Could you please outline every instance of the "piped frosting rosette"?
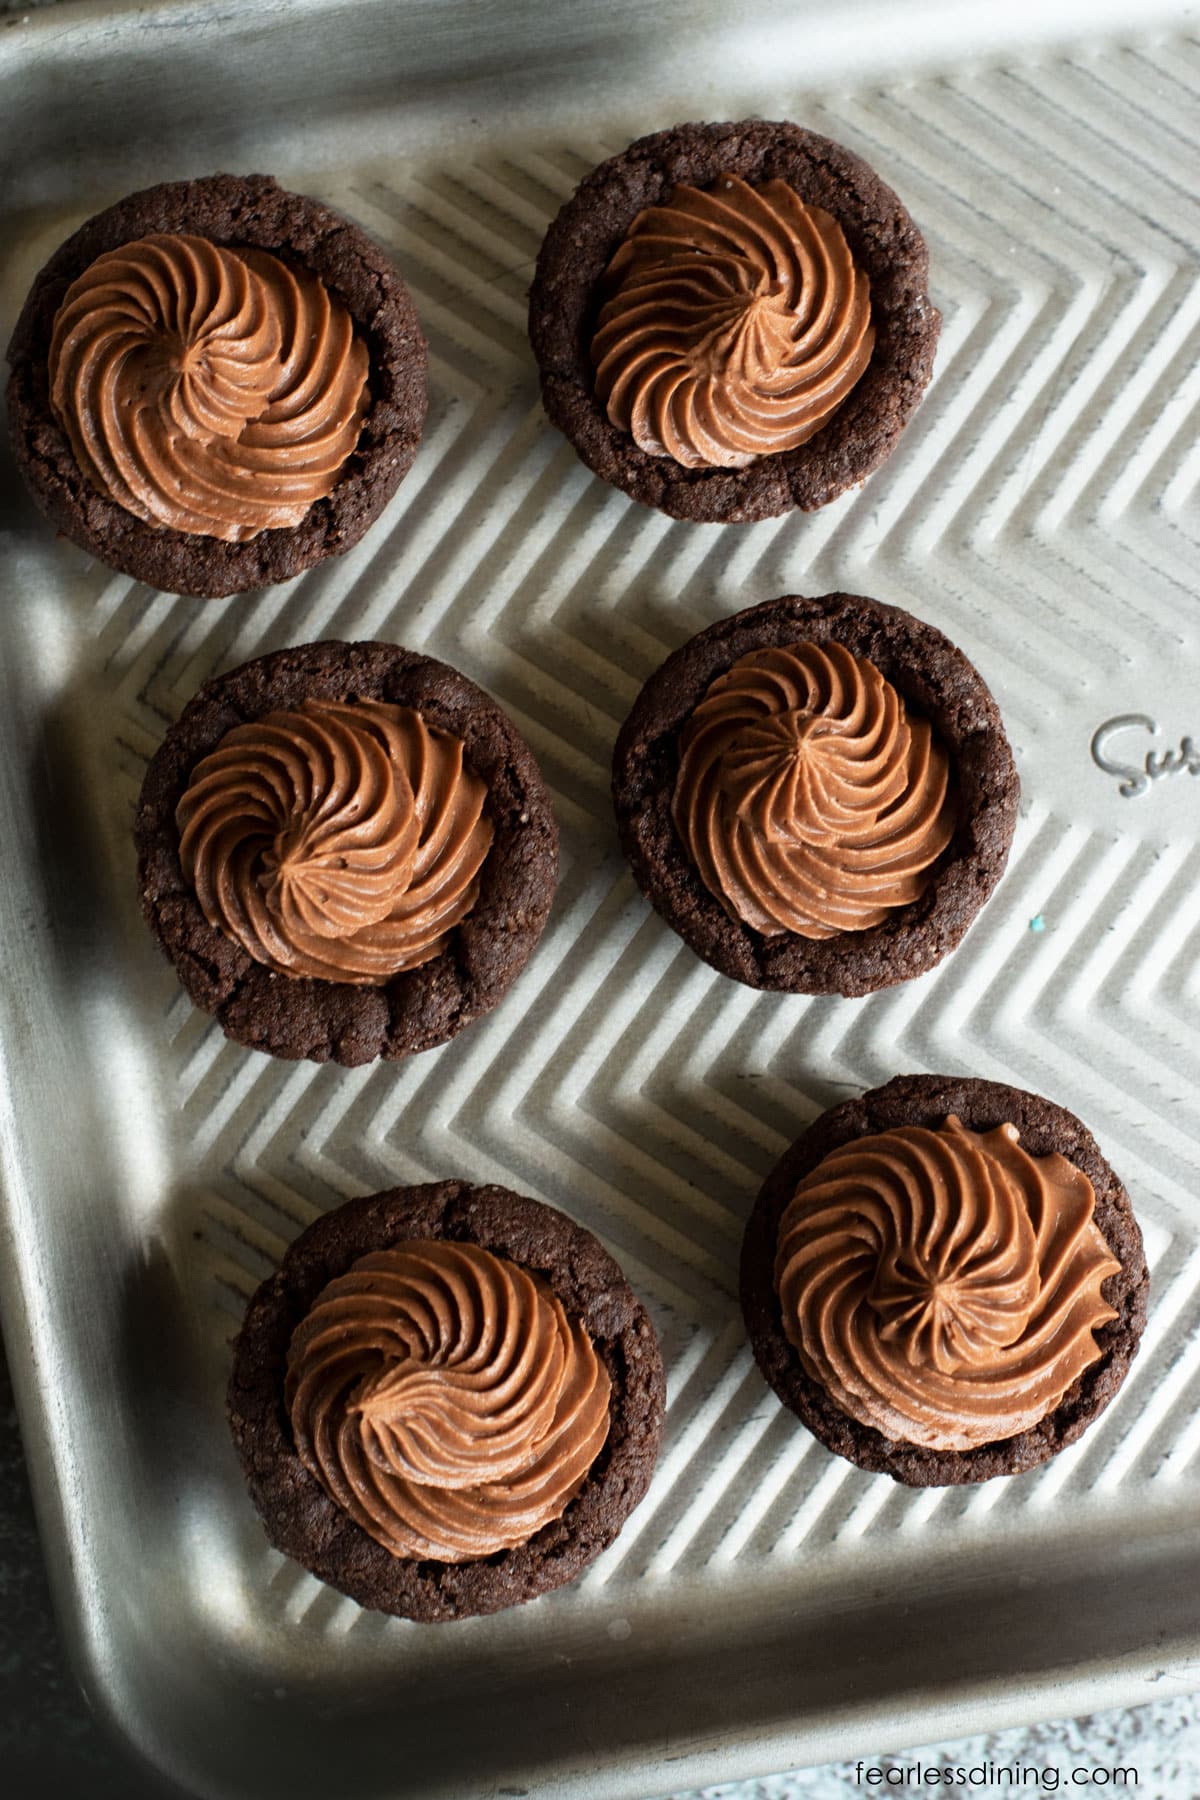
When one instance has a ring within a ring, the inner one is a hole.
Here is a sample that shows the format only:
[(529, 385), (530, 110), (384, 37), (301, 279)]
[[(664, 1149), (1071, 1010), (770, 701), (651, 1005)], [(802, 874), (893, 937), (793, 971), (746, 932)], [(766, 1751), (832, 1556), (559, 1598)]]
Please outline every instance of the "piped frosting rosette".
[(290, 1340), (285, 1397), (297, 1453), (324, 1490), (357, 1523), (395, 1556), (455, 1562), (479, 1558), (525, 1542), (562, 1513), (580, 1488), (605, 1441), (609, 1426), (610, 1379), (583, 1325), (569, 1321), (561, 1303), (539, 1277), (471, 1243), (412, 1241), (363, 1257), (322, 1291)]
[(855, 265), (841, 227), (827, 211), (805, 204), (786, 182), (774, 179), (757, 188), (729, 174), (702, 190), (681, 183), (666, 203), (641, 211), (609, 265), (601, 288), (606, 296), (592, 345), (597, 394), (612, 424), (630, 433), (641, 449), (691, 468), (743, 468), (759, 458), (796, 448), (813, 436), (847, 397), (870, 361), (874, 341), (868, 279)]
[(49, 356), (51, 403), (81, 467), (94, 487), (144, 523), (240, 543), (265, 530), (297, 526), (315, 501), (328, 494), (356, 445), (368, 401), (368, 352), (346, 308), (314, 277), (257, 248), (225, 248), (199, 236), (158, 234), (134, 240), (98, 257), (70, 287), (56, 316)]
[(1087, 1175), (1058, 1153), (1034, 1157), (1025, 1151), (1012, 1124), (977, 1133), (952, 1116), (937, 1130), (909, 1125), (852, 1141), (826, 1156), (799, 1184), (780, 1221), (774, 1274), (785, 1332), (807, 1371), (847, 1415), (893, 1440), (940, 1450), (963, 1450), (1015, 1436), (1047, 1416), (1100, 1353), (1094, 1332), (1117, 1315), (1101, 1294), (1102, 1283), (1121, 1268), (1093, 1219), (1094, 1193)]
[(196, 767), (177, 810), (181, 864), (207, 920), (261, 963), (285, 975), (375, 986), (440, 954), (452, 928), (470, 912), (479, 893), (479, 873), (493, 839), (485, 783), (465, 764), (462, 741), (427, 724), (415, 709), (370, 702), (306, 702), (232, 729)]
[(921, 895), (929, 869), (950, 841), (955, 823), (947, 758), (926, 721), (910, 716), (899, 693), (870, 662), (835, 644), (800, 643), (766, 648), (744, 655), (711, 684), (679, 736), (680, 763), (671, 807), (674, 824), (702, 880), (730, 915), (766, 936), (789, 931), (814, 940), (866, 929)]

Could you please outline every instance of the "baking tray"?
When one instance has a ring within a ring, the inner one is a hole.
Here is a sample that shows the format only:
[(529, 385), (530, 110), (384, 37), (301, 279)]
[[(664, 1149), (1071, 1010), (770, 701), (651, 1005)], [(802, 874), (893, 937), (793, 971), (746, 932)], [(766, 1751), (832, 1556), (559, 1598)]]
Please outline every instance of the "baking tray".
[[(1195, 1193), (1200, 1112), (1200, 784), (1183, 769), (1122, 793), (1151, 751), (1200, 734), (1196, 519), (1200, 61), (1187, 7), (1151, 4), (846, 6), (315, 4), (300, 5), (60, 7), (0, 30), (3, 310), (8, 322), (43, 258), (82, 217), (136, 185), (189, 173), (263, 167), (354, 215), (390, 249), (411, 285), (431, 342), (432, 410), (418, 462), (385, 516), (354, 551), (286, 587), (221, 603), (174, 599), (109, 573), (42, 527), (5, 464), (2, 833), (5, 1082), (0, 1108), (6, 1194), (1, 1282), (7, 1340), (56, 1595), (77, 1668), (93, 1703), (141, 1757), (198, 1796), (630, 1796), (1200, 1685), (1200, 1211)], [(222, 1416), (229, 1340), (248, 1294), (317, 1211), (358, 1192), (451, 1174), (506, 1182), (560, 1206), (602, 1235), (654, 1312), (670, 1372), (667, 1442), (651, 1493), (615, 1545), (576, 1585), (511, 1614), (434, 1630), (369, 1616), (269, 1550), (243, 1490)], [(201, 679), (269, 648), (328, 635), (392, 638), (452, 660), (515, 716), (551, 781), (564, 839), (564, 881), (544, 943), (510, 999), (451, 1045), (406, 1064), (353, 1071), (279, 1064), (235, 1048), (185, 1001), (139, 920), (129, 825), (146, 760)], [(1136, 1199), (1154, 1275), (1144, 1347), (1118, 1400), (1077, 1446), (1029, 1476), (976, 1489), (911, 1493), (829, 1456), (776, 1405), (752, 1365), (734, 1295), (739, 1233), (760, 1179), (786, 1143), (825, 1105), (907, 1068), (971, 1072), (1044, 1090), (1088, 1120)], [(724, 530), (669, 523), (591, 478), (540, 415), (523, 299), (544, 225), (587, 168), (640, 132), (692, 116), (794, 117), (860, 150), (900, 191), (927, 232), (945, 327), (934, 386), (889, 465), (822, 514)], [(999, 695), (1026, 790), (1009, 874), (959, 952), (924, 979), (859, 1002), (753, 994), (703, 967), (643, 904), (619, 858), (606, 790), (613, 735), (645, 675), (693, 630), (750, 601), (841, 587), (908, 606), (962, 643)]]

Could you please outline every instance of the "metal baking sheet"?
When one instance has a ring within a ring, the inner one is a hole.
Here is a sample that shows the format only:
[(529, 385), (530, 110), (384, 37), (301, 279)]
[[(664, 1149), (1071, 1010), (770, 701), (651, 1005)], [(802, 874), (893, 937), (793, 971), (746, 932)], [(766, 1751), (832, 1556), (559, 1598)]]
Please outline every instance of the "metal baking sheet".
[[(207, 604), (156, 594), (53, 540), (5, 467), (3, 718), (3, 1317), (57, 1598), (86, 1690), (137, 1753), (197, 1796), (557, 1796), (615, 1800), (893, 1743), (1141, 1699), (1200, 1684), (1200, 1211), (1196, 1190), (1200, 1112), (1200, 779), (1160, 757), (1200, 730), (1196, 519), (1200, 57), (1182, 4), (758, 6), (323, 3), (60, 7), (0, 30), (5, 321), (47, 254), (82, 217), (131, 188), (173, 175), (260, 167), (354, 215), (389, 248), (412, 287), (432, 345), (432, 410), (418, 462), (383, 519), (352, 553), (276, 591)], [(248, 1294), (308, 1220), (346, 1195), (446, 1174), (505, 1181), (564, 1208), (601, 1234), (653, 1309), (670, 1371), (668, 1438), (650, 1498), (577, 1585), (509, 1615), (433, 1630), (366, 1615), (269, 1549), (243, 1491), (222, 1415), (229, 1340)], [(546, 939), (509, 1000), (449, 1046), (406, 1064), (354, 1071), (279, 1064), (235, 1048), (185, 1001), (139, 920), (128, 826), (147, 757), (202, 678), (269, 648), (328, 635), (394, 638), (460, 665), (513, 712), (551, 781), (564, 837), (564, 879)], [(1135, 1197), (1154, 1273), (1144, 1349), (1119, 1399), (1078, 1445), (1036, 1473), (973, 1490), (911, 1493), (829, 1456), (775, 1404), (751, 1363), (733, 1290), (740, 1229), (764, 1170), (818, 1109), (902, 1069), (967, 1071), (1044, 1090), (1088, 1119)], [(794, 117), (855, 147), (895, 185), (926, 230), (945, 327), (934, 386), (891, 463), (822, 514), (724, 530), (669, 523), (592, 479), (540, 414), (523, 299), (544, 225), (584, 171), (636, 134), (686, 117)], [(1026, 792), (1010, 872), (959, 952), (926, 978), (861, 1002), (755, 995), (702, 967), (640, 900), (618, 854), (605, 774), (615, 729), (648, 671), (702, 624), (774, 593), (840, 588), (893, 600), (944, 628), (974, 658), (1002, 702)]]

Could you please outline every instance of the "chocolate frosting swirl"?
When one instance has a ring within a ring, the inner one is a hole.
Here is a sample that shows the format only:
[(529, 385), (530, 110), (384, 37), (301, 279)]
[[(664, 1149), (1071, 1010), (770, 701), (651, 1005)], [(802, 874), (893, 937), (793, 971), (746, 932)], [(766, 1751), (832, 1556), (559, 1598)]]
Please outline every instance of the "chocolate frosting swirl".
[(938, 1130), (908, 1126), (854, 1140), (829, 1154), (799, 1184), (780, 1221), (775, 1272), (784, 1330), (807, 1371), (848, 1415), (894, 1440), (941, 1450), (961, 1450), (1015, 1436), (1046, 1417), (1100, 1352), (1093, 1332), (1117, 1314), (1101, 1295), (1102, 1282), (1120, 1269), (1093, 1217), (1094, 1193), (1086, 1174), (1058, 1153), (1035, 1157), (1024, 1151), (1012, 1123), (975, 1133), (951, 1115)]
[(949, 842), (954, 822), (946, 755), (925, 720), (909, 717), (901, 696), (868, 660), (855, 657), (839, 643), (804, 643), (753, 650), (713, 681), (679, 735), (680, 764), (672, 801), (672, 820), (703, 882), (729, 914), (767, 937), (789, 931), (813, 940), (867, 928), (920, 896), (928, 869)]
[(315, 277), (255, 248), (228, 249), (196, 236), (151, 235), (99, 256), (70, 287), (54, 321), (49, 360), (51, 404), (84, 473), (98, 491), (147, 524), (239, 543), (267, 529), (297, 526), (314, 501), (328, 494), (356, 444), (367, 403), (368, 352), (348, 312)]
[(692, 468), (741, 468), (761, 457), (797, 448), (816, 433), (845, 399), (871, 360), (874, 338), (867, 276), (855, 266), (841, 227), (831, 215), (805, 203), (785, 181), (772, 179), (756, 189), (735, 175), (723, 175), (707, 190), (679, 184), (666, 204), (640, 211), (606, 270), (601, 289), (606, 296), (592, 345), (597, 395), (613, 425), (630, 433), (641, 449)]
[(471, 911), (479, 892), (478, 875), (492, 842), (493, 824), (484, 814), (487, 786), (464, 762), (462, 741), (426, 724), (417, 710), (380, 703), (305, 701), (295, 710), (278, 711), (233, 729), (198, 763), (176, 811), (182, 868), (207, 920), (259, 962), (285, 975), (378, 986), (395, 974), (427, 962), (444, 948), (450, 930)]
[(361, 1258), (324, 1288), (292, 1336), (284, 1397), (299, 1458), (332, 1499), (374, 1539), (396, 1556), (462, 1562), (524, 1543), (563, 1512), (582, 1484), (608, 1436), (610, 1380), (582, 1323), (568, 1321), (561, 1302), (538, 1276), (473, 1244), (418, 1239)]

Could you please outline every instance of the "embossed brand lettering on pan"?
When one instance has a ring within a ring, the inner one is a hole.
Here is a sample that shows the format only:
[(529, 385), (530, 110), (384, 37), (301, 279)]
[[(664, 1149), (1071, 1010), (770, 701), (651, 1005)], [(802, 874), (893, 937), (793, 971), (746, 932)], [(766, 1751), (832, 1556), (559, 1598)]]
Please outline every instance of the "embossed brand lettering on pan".
[(1092, 736), (1090, 747), (1093, 762), (1104, 772), (1120, 778), (1118, 791), (1125, 798), (1136, 798), (1148, 792), (1152, 782), (1167, 776), (1185, 772), (1191, 775), (1200, 775), (1200, 752), (1191, 736), (1182, 736), (1178, 750), (1147, 751), (1141, 764), (1116, 760), (1107, 753), (1110, 741), (1120, 733), (1136, 730), (1144, 731), (1157, 738), (1161, 727), (1152, 716), (1141, 714), (1116, 715), (1100, 725)]

